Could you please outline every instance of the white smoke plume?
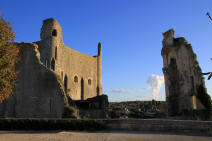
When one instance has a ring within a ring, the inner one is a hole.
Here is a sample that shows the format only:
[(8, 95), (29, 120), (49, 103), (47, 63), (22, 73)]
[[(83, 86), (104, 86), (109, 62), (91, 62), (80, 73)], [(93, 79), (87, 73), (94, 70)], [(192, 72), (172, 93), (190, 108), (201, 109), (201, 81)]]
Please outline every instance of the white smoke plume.
[(160, 91), (161, 87), (164, 82), (164, 76), (160, 76), (155, 74), (153, 74), (149, 76), (147, 82), (148, 84), (147, 89), (152, 89), (153, 99), (156, 100), (158, 99), (158, 95)]

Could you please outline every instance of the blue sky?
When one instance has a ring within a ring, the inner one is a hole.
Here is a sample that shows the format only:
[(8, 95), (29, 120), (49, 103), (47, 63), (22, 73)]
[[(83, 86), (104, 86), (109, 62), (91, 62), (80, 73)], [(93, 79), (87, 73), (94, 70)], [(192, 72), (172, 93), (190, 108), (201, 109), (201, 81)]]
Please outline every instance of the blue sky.
[[(161, 55), (162, 41), (162, 33), (171, 28), (175, 30), (176, 37), (184, 36), (192, 45), (203, 72), (212, 71), (212, 62), (210, 59), (212, 55), (211, 51), (212, 47), (212, 22), (206, 17), (206, 12), (212, 13), (212, 1), (210, 0), (131, 0), (41, 0), (31, 1), (29, 0), (5, 0), (1, 2), (0, 9), (7, 20), (11, 22), (15, 32), (17, 42), (30, 42), (40, 40), (40, 31), (42, 24), (42, 20), (52, 17), (57, 19), (62, 26), (64, 43), (68, 46), (89, 55), (97, 55), (97, 43), (102, 41), (103, 53), (103, 90), (109, 97), (110, 101), (145, 100), (152, 100), (152, 93), (151, 89), (146, 89), (148, 86), (147, 81), (148, 77), (154, 74), (162, 76), (162, 59)], [(162, 85), (159, 95), (159, 99), (164, 99), (165, 95), (164, 85)], [(212, 81), (206, 81), (206, 85), (209, 93), (212, 94)]]

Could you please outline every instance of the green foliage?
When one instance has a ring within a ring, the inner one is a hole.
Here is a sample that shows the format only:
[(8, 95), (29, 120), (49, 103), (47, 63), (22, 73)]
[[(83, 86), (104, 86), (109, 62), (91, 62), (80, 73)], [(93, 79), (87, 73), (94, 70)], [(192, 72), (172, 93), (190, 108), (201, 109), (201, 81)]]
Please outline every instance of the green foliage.
[(121, 114), (115, 110), (110, 110), (109, 113), (110, 113), (110, 117), (113, 118), (120, 118), (121, 116)]
[(208, 78), (209, 81), (212, 76), (212, 72), (208, 72), (206, 73), (201, 73), (204, 75), (209, 75)]
[(137, 112), (131, 111), (128, 115), (129, 118), (146, 118), (143, 112)]
[(14, 43), (15, 36), (11, 26), (10, 23), (4, 20), (0, 14), (0, 102), (1, 102), (7, 98), (13, 91), (17, 77), (18, 72), (15, 69), (15, 65), (19, 59), (18, 54), (19, 50), (15, 44)]
[(182, 116), (183, 114), (183, 119), (188, 120), (211, 120), (212, 114), (212, 112), (207, 110), (183, 110)]
[(64, 108), (63, 118), (78, 118), (79, 116), (79, 109), (75, 108), (77, 107), (70, 106), (68, 106)]
[(207, 111), (210, 111), (212, 108), (212, 103), (210, 95), (207, 94), (206, 89), (203, 85), (199, 85), (198, 87), (197, 85), (197, 90), (198, 92), (197, 97), (205, 107)]
[(162, 111), (158, 111), (156, 114), (156, 117), (159, 118), (165, 118), (166, 116), (166, 115), (165, 111), (161, 110)]
[(212, 112), (207, 110), (194, 110), (193, 113), (194, 119), (199, 120), (210, 120), (210, 119), (212, 116)]
[(67, 120), (61, 119), (63, 120), (49, 119), (0, 119), (0, 130), (88, 130), (92, 131), (97, 130), (103, 130), (105, 127), (105, 123), (101, 120)]

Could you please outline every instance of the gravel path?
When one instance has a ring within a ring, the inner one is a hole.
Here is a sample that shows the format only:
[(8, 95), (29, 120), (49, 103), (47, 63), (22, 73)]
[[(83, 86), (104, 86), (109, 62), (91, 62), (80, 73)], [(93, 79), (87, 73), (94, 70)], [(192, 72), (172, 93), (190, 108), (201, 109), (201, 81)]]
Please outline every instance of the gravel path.
[(142, 141), (154, 141), (152, 140), (159, 141), (212, 141), (212, 136), (202, 136), (188, 135), (176, 134), (164, 133), (144, 132), (131, 132), (125, 131), (127, 132), (119, 131), (99, 132), (86, 132), (66, 131), (53, 131), (49, 132), (37, 131), (0, 131), (0, 141)]

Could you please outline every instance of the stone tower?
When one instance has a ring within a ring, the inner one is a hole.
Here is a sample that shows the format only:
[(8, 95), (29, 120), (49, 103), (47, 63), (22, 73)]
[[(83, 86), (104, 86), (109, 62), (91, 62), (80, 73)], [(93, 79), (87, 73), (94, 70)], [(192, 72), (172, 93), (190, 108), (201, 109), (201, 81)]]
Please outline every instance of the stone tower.
[(62, 43), (63, 45), (62, 34), (62, 30), (59, 24), (55, 19), (51, 18), (43, 21), (43, 25), (41, 29), (41, 35), (40, 33), (41, 41), (40, 40), (42, 47), (41, 49), (40, 47), (41, 51), (41, 62), (43, 62), (47, 67), (53, 69), (51, 70), (55, 70), (56, 67), (55, 66), (57, 61), (58, 55), (59, 45), (60, 47)]
[(197, 97), (198, 93), (198, 87), (200, 86), (204, 86), (204, 79), (202, 75), (202, 72), (197, 60), (196, 59), (196, 55), (193, 51), (192, 47), (183, 37), (177, 38), (174, 37), (174, 30), (171, 29), (164, 33), (163, 34), (164, 37), (163, 42), (163, 47), (161, 52), (163, 59), (163, 70), (165, 81), (166, 100), (168, 104), (168, 113), (171, 117), (171, 115), (176, 115), (181, 113), (185, 110), (191, 110), (195, 109), (196, 110), (205, 108)]

